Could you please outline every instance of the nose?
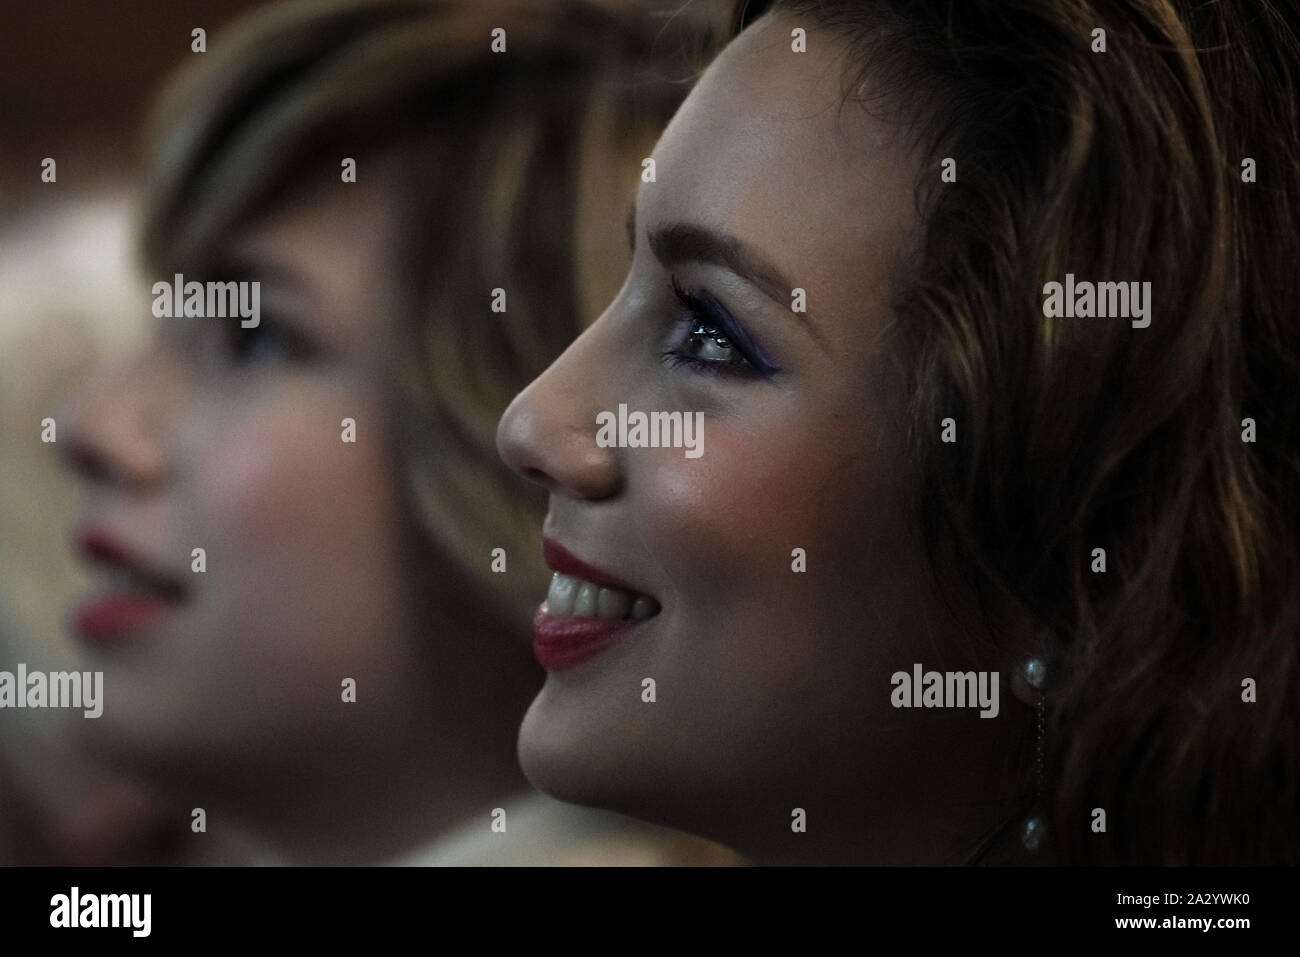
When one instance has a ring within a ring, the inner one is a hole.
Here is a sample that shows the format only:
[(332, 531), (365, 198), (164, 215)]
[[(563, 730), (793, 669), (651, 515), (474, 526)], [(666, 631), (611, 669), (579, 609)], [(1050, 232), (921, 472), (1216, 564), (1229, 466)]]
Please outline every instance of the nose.
[(618, 494), (623, 478), (617, 448), (602, 448), (596, 444), (596, 416), (601, 409), (599, 381), (608, 381), (608, 362), (600, 363), (599, 322), (578, 338), (555, 362), (516, 397), (500, 419), (496, 442), (500, 456), (514, 471), (556, 493), (580, 500), (598, 500)]
[(70, 398), (56, 420), (62, 432), (58, 440), (64, 462), (90, 481), (143, 490), (162, 482), (168, 466), (164, 452), (164, 413), (175, 401), (174, 391), (168, 389), (169, 378), (156, 362), (157, 348), (149, 345), (132, 356), (100, 367)]

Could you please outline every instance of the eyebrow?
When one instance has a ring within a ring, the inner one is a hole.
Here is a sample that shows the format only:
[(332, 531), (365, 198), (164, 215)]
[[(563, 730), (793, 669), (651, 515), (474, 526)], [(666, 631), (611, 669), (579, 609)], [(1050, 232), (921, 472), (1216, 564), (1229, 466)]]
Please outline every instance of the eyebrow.
[[(655, 227), (648, 234), (649, 245), (656, 258), (666, 267), (685, 262), (699, 262), (721, 266), (748, 282), (785, 310), (790, 310), (792, 290), (796, 287), (768, 260), (737, 237), (698, 223), (674, 222)], [(792, 313), (821, 345), (825, 345), (808, 312)], [(634, 249), (637, 230), (635, 201), (626, 216), (630, 248)]]
[(238, 249), (231, 251), (221, 251), (212, 257), (208, 272), (224, 281), (234, 280), (255, 281), (270, 288), (272, 297), (263, 296), (264, 311), (272, 311), (282, 323), (292, 326), (314, 316), (317, 311), (329, 307), (329, 303), (323, 303), (313, 291), (311, 278), (291, 263), (259, 255), (244, 249)]

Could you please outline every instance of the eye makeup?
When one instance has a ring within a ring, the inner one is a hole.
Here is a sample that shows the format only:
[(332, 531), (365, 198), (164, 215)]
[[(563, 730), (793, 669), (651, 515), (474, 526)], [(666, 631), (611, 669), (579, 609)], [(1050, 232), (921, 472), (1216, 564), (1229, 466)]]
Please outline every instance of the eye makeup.
[[(663, 360), (671, 367), (686, 365), (701, 373), (767, 379), (781, 370), (752, 339), (744, 328), (714, 296), (704, 289), (686, 290), (673, 275), (669, 285), (674, 297), (685, 311), (677, 325), (672, 347), (663, 353)], [(702, 352), (723, 350), (727, 348), (734, 350), (734, 359), (708, 359), (700, 357)]]

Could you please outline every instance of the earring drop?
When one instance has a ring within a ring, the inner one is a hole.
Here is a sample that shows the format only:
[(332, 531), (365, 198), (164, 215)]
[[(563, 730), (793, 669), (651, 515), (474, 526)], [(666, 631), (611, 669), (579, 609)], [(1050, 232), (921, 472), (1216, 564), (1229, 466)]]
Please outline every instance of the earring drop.
[(1041, 818), (1036, 815), (1026, 820), (1022, 828), (1021, 837), (1022, 844), (1028, 852), (1035, 853), (1041, 848), (1044, 826)]
[(1042, 658), (1034, 657), (1027, 660), (1024, 664), (1022, 674), (1027, 684), (1041, 692), (1046, 684), (1047, 676), (1046, 665)]
[(1016, 697), (1027, 705), (1036, 706), (1040, 704), (1050, 678), (1046, 661), (1043, 657), (1033, 656), (1024, 661), (1012, 675), (1011, 688)]

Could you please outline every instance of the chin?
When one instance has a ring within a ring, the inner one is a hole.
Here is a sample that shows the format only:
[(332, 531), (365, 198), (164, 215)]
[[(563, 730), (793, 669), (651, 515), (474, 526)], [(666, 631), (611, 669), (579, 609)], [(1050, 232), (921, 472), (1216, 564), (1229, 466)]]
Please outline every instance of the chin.
[(675, 767), (672, 754), (653, 749), (642, 728), (622, 728), (574, 702), (565, 701), (566, 693), (549, 681), (526, 712), (518, 737), (517, 755), (523, 773), (533, 787), (559, 801), (619, 813), (643, 821), (704, 836), (711, 836), (707, 814), (701, 815), (701, 807), (709, 802), (708, 792), (693, 786), (690, 764)]
[(131, 776), (139, 776), (159, 786), (178, 778), (195, 762), (194, 750), (185, 746), (186, 742), (177, 739), (176, 728), (184, 722), (173, 715), (132, 709), (129, 703), (119, 703), (111, 712), (107, 706), (101, 718), (82, 722), (81, 733), (90, 750), (100, 762), (118, 769)]
[(629, 783), (629, 768), (621, 766), (620, 755), (606, 753), (606, 749), (618, 746), (618, 737), (607, 729), (602, 734), (588, 715), (572, 714), (557, 702), (550, 679), (533, 701), (523, 719), (517, 742), (517, 754), (521, 769), (531, 785), (541, 792), (564, 802), (602, 809), (621, 810), (618, 790), (625, 790)]

